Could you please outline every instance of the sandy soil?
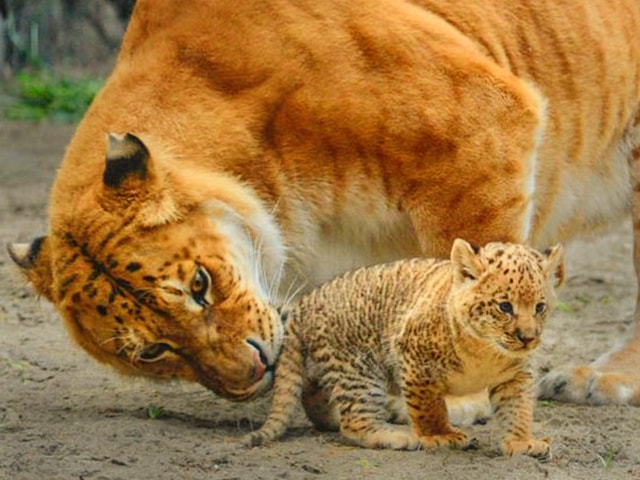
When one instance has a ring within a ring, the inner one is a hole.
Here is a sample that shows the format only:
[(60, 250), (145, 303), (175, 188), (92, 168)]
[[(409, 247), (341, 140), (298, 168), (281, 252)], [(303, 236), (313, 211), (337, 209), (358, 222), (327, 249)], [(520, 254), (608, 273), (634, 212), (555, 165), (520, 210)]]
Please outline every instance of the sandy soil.
[[(396, 452), (366, 450), (343, 445), (336, 435), (315, 433), (301, 414), (297, 425), (282, 442), (256, 449), (239, 448), (234, 439), (263, 421), (268, 403), (231, 404), (194, 385), (150, 383), (122, 378), (91, 360), (70, 341), (55, 311), (45, 301), (38, 301), (16, 271), (4, 250), (0, 254), (0, 479), (247, 479), (398, 479), (421, 478), (456, 479), (640, 479), (640, 409), (631, 407), (593, 407), (541, 402), (536, 411), (536, 432), (554, 438), (554, 460), (546, 465), (530, 458), (502, 458), (497, 451), (499, 435), (492, 423), (469, 427), (481, 443), (478, 451)], [(569, 308), (555, 313), (546, 332), (545, 343), (539, 352), (541, 368), (592, 360), (607, 348), (630, 320), (635, 292), (631, 259), (632, 239), (625, 223), (597, 237), (569, 245), (569, 280), (560, 297)], [(73, 126), (0, 123), (0, 244), (27, 240), (46, 231), (46, 203), (48, 191), (65, 145), (73, 132)], [(149, 407), (164, 407), (164, 414), (155, 420), (148, 417)]]

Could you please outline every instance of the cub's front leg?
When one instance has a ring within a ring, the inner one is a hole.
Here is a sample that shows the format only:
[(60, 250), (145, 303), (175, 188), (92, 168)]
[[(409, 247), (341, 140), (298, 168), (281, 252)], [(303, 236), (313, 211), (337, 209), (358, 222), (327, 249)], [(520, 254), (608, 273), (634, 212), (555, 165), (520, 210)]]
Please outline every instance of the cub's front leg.
[[(418, 381), (413, 373), (404, 369), (402, 381), (402, 392), (406, 401), (408, 414), (412, 428), (419, 439), (421, 446), (426, 450), (442, 446), (458, 447), (460, 448), (468, 446), (470, 442), (466, 434), (449, 423), (444, 393), (444, 388), (433, 382)], [(431, 378), (428, 376), (420, 378)]]
[(547, 461), (551, 458), (550, 442), (548, 438), (537, 439), (532, 434), (534, 398), (532, 393), (533, 385), (532, 373), (524, 371), (519, 373), (511, 380), (495, 387), (490, 390), (490, 399), (494, 409), (497, 420), (506, 433), (503, 438), (502, 450), (505, 455), (512, 456), (518, 454), (525, 454)]

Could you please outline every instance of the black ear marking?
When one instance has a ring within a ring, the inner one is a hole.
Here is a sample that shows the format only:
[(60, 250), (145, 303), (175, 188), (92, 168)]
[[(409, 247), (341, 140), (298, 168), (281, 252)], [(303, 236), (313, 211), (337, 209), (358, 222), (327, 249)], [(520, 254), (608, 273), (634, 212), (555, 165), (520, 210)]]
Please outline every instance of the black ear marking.
[(148, 169), (149, 151), (141, 140), (132, 134), (128, 133), (123, 136), (109, 133), (106, 160), (106, 164), (103, 176), (103, 181), (106, 187), (116, 188), (120, 186), (127, 177), (135, 176), (142, 181), (147, 178)]
[(42, 246), (46, 238), (45, 236), (35, 238), (30, 244), (11, 244), (7, 245), (7, 250), (12, 260), (20, 267), (29, 270), (35, 263)]

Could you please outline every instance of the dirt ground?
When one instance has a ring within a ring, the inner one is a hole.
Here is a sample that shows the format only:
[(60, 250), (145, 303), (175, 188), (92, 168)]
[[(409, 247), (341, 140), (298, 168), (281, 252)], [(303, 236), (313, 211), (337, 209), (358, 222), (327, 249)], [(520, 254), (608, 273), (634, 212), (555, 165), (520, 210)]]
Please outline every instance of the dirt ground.
[[(232, 404), (195, 385), (153, 383), (123, 378), (94, 362), (71, 342), (55, 311), (44, 301), (38, 301), (12, 264), (3, 248), (0, 252), (0, 479), (276, 479), (476, 479), (640, 479), (640, 408), (616, 406), (598, 407), (539, 402), (536, 412), (535, 431), (553, 438), (554, 460), (545, 464), (530, 458), (502, 458), (498, 452), (499, 433), (491, 423), (468, 428), (481, 441), (478, 451), (397, 452), (368, 450), (342, 445), (337, 435), (314, 432), (301, 413), (295, 427), (283, 441), (253, 450), (238, 446), (233, 440), (264, 420), (268, 404), (264, 401), (244, 404)], [(553, 314), (539, 356), (541, 368), (590, 360), (608, 348), (630, 320), (635, 296), (631, 257), (632, 239), (626, 222), (598, 236), (568, 246), (568, 282), (560, 294), (566, 308)], [(74, 126), (0, 122), (0, 245), (12, 241), (25, 241), (46, 231), (46, 204), (49, 187)], [(150, 419), (149, 410), (165, 409), (160, 418)]]

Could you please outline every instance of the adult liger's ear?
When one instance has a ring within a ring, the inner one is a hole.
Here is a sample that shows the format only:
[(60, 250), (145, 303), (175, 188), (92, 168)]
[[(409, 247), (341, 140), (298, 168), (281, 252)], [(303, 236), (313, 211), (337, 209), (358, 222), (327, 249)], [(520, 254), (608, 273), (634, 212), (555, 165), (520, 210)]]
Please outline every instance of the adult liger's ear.
[(157, 167), (154, 163), (149, 150), (140, 138), (130, 133), (119, 135), (110, 132), (107, 136), (107, 148), (103, 178), (104, 191), (103, 198), (104, 205), (107, 210), (118, 209), (117, 205), (122, 205), (126, 208), (132, 206), (137, 207), (140, 220), (143, 225), (150, 227), (165, 224), (179, 219), (181, 215), (168, 185), (157, 171)]
[(12, 243), (6, 246), (11, 258), (20, 268), (32, 284), (37, 293), (52, 301), (52, 278), (50, 256), (50, 245), (47, 236), (35, 238), (31, 243)]
[(544, 269), (548, 277), (554, 279), (554, 287), (557, 288), (563, 284), (565, 279), (564, 250), (561, 244), (558, 244), (545, 250), (543, 253), (546, 257), (544, 261)]
[(450, 257), (452, 265), (454, 277), (454, 281), (459, 284), (469, 281), (476, 280), (484, 270), (484, 265), (482, 261), (479, 248), (461, 239), (456, 239), (453, 244)]

